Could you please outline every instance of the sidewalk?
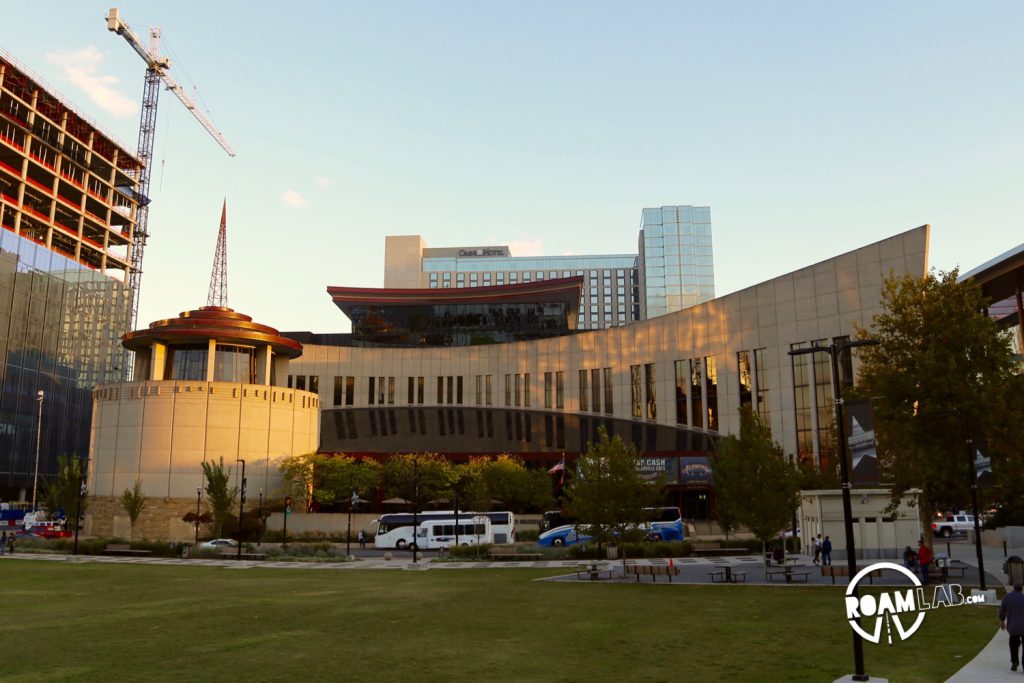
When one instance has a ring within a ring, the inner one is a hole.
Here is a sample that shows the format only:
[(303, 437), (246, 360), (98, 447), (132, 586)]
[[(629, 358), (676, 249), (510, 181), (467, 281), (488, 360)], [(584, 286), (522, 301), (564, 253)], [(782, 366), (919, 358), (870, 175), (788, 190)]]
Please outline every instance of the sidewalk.
[[(986, 647), (974, 658), (949, 679), (949, 683), (995, 683), (1024, 681), (1021, 671), (1010, 672), (1008, 635), (998, 628), (998, 604), (991, 606), (980, 606), (976, 609), (991, 610), (994, 635)], [(1006, 576), (1001, 572), (1004, 559), (1002, 548), (982, 546), (982, 557), (987, 575), (999, 578), (1001, 582), (1006, 582)], [(976, 549), (973, 544), (959, 542), (950, 544), (951, 556), (975, 567), (978, 565)], [(1007, 555), (1016, 555), (1024, 557), (1024, 548), (1012, 548), (1007, 550)], [(945, 548), (945, 541), (935, 541), (935, 551)], [(998, 586), (987, 585), (987, 588), (1008, 588), (1005, 584)]]

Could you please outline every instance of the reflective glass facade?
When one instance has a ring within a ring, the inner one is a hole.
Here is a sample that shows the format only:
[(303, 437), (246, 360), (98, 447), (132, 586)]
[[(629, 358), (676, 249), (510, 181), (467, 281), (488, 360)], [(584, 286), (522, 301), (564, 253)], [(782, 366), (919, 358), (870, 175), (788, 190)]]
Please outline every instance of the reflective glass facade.
[(570, 330), (567, 323), (568, 305), (560, 302), (542, 303), (496, 303), (483, 304), (449, 304), (396, 306), (364, 305), (353, 305), (346, 308), (353, 325), (352, 345), (395, 346), (461, 346), (510, 342), (567, 334)]
[(713, 299), (715, 295), (710, 207), (678, 206), (643, 209), (639, 245), (639, 275), (643, 290), (641, 317), (646, 319), (677, 311)]
[(0, 234), (0, 441), (0, 498), (17, 498), (27, 487), (30, 498), (34, 469), (38, 408), (37, 391), (44, 391), (40, 439), (39, 475), (55, 474), (57, 454), (88, 457), (93, 386), (126, 380), (128, 354), (119, 341), (127, 330), (130, 299), (126, 285), (5, 229)]

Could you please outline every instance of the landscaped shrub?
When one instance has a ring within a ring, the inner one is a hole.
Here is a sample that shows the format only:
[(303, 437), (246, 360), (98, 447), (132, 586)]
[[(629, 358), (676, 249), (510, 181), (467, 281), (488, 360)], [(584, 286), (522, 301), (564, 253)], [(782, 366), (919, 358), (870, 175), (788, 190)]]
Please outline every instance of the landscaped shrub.
[(450, 547), (446, 551), (450, 557), (458, 559), (477, 559), (477, 557), (484, 559), (490, 559), (489, 552), (492, 547), (492, 544), (482, 544), (478, 546), (474, 545), (463, 545)]

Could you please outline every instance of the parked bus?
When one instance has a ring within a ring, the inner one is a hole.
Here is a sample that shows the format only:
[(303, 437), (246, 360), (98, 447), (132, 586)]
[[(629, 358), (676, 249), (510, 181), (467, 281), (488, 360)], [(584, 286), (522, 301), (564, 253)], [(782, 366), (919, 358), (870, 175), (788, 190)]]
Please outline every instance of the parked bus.
[[(371, 532), (374, 536), (375, 547), (404, 549), (413, 542), (413, 531), (414, 517), (412, 513), (392, 513), (383, 515), (371, 523)], [(480, 513), (469, 511), (459, 511), (457, 516), (460, 522), (464, 519), (468, 520), (478, 515), (488, 518), (491, 529), (492, 540), (487, 542), (500, 543), (510, 543), (515, 541), (514, 523), (515, 519), (513, 513), (506, 511), (496, 511)], [(416, 516), (415, 522), (420, 525), (424, 522), (446, 519), (456, 519), (456, 513), (452, 510), (419, 512)]]
[(484, 515), (459, 514), (458, 523), (454, 517), (435, 519), (421, 523), (418, 528), (416, 542), (417, 548), (422, 550), (446, 548), (456, 544), (458, 538), (458, 544), (463, 546), (489, 544), (493, 542), (492, 526), (489, 519)]
[[(593, 537), (588, 534), (587, 524), (579, 524), (574, 518), (559, 511), (545, 512), (541, 522), (541, 533), (538, 539), (538, 545), (559, 547), (589, 542)], [(649, 521), (641, 526), (646, 532), (647, 541), (683, 541), (685, 536), (680, 508), (676, 507), (645, 508)]]

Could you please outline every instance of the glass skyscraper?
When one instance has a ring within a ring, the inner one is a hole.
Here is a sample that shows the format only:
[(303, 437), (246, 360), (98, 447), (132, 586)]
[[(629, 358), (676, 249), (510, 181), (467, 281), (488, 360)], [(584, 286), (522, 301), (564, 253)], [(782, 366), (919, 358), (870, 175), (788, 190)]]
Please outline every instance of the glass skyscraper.
[(644, 295), (641, 299), (640, 318), (646, 319), (683, 309), (713, 299), (715, 295), (710, 207), (676, 206), (643, 209), (639, 240), (639, 277)]
[(638, 254), (515, 257), (506, 246), (484, 246), (428, 248), (419, 235), (387, 237), (385, 249), (385, 288), (459, 288), (503, 285), (557, 278), (582, 276), (584, 280), (577, 323), (577, 329), (601, 329), (661, 315), (714, 298), (710, 211), (708, 207), (671, 206), (643, 210)]

